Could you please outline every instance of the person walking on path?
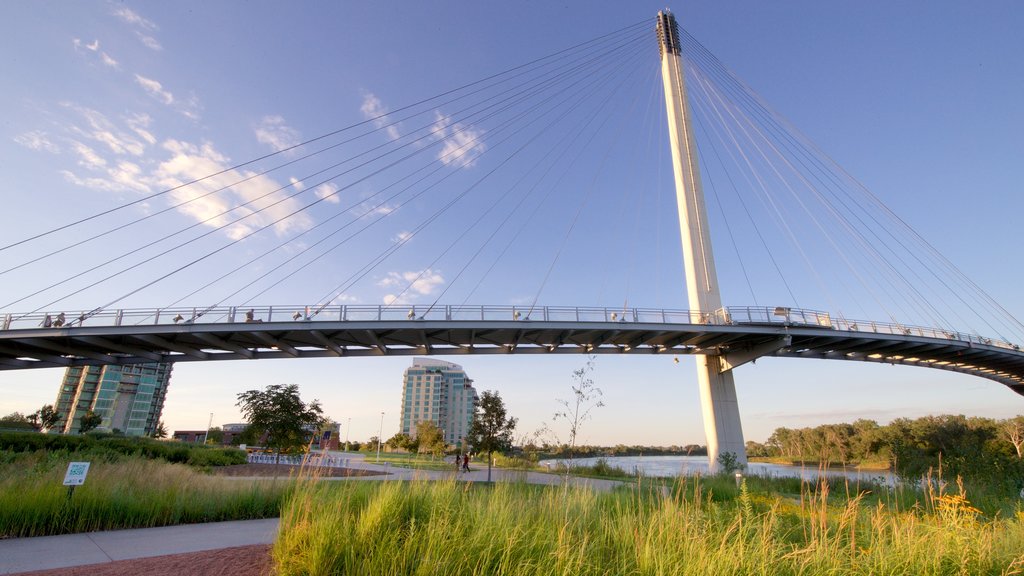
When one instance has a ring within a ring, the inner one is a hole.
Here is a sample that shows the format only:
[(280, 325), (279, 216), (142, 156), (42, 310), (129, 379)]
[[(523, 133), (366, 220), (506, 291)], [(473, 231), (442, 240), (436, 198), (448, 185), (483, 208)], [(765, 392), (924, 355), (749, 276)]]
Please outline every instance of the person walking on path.
[(463, 465), (462, 470), (465, 472), (470, 472), (469, 463), (469, 458), (470, 460), (468, 453), (464, 455), (463, 456)]

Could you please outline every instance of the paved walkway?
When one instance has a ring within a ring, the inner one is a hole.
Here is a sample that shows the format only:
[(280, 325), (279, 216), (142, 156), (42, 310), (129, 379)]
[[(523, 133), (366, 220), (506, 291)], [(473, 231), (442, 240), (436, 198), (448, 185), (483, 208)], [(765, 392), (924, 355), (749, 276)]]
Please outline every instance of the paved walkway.
[[(274, 542), (278, 529), (278, 518), (257, 520), (222, 522), (39, 537), (0, 540), (0, 575), (39, 570), (103, 563), (121, 560), (194, 552), (257, 544), (270, 544)], [(381, 475), (323, 479), (332, 481), (373, 480), (401, 481), (406, 480), (440, 480), (455, 477), (454, 466), (452, 471), (436, 471), (401, 468), (368, 462), (362, 455), (341, 455), (349, 460), (347, 467), (380, 472)], [(493, 469), (492, 478), (497, 482), (524, 481), (531, 484), (560, 485), (564, 480), (564, 476), (542, 473)], [(615, 481), (572, 477), (568, 480), (572, 486), (586, 486), (599, 491), (608, 491), (621, 484)], [(483, 482), (487, 480), (487, 470), (474, 467), (470, 473), (457, 473), (460, 481)]]
[(114, 561), (219, 549), (245, 545), (274, 543), (278, 529), (278, 518), (257, 520), (222, 522), (51, 536), (0, 540), (0, 574), (11, 574), (21, 572), (110, 562)]

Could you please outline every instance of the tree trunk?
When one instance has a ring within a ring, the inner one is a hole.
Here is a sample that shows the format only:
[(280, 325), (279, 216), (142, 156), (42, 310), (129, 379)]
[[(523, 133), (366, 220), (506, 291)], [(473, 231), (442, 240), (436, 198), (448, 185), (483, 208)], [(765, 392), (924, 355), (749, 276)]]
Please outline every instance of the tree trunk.
[(491, 478), (492, 456), (492, 452), (488, 452), (487, 454), (488, 464), (488, 469), (487, 482), (491, 484)]

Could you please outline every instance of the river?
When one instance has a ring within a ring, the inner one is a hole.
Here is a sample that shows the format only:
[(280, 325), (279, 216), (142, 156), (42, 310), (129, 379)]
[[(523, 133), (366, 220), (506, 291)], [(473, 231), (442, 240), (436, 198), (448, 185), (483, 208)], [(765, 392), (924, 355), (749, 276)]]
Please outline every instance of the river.
[[(657, 477), (673, 477), (681, 475), (705, 475), (709, 473), (708, 460), (706, 456), (689, 456), (670, 455), (666, 456), (644, 456), (602, 457), (609, 465), (620, 468), (628, 472), (638, 471), (646, 476)], [(766, 463), (752, 462), (747, 465), (745, 474), (772, 477), (795, 477), (810, 480), (816, 480), (822, 471), (815, 467), (804, 467)], [(893, 484), (892, 472), (876, 470), (865, 470), (832, 468), (823, 472), (830, 477), (846, 477), (853, 481), (872, 481)], [(589, 466), (597, 462), (600, 458), (574, 458), (574, 464)], [(543, 460), (541, 464), (550, 468), (561, 460)]]

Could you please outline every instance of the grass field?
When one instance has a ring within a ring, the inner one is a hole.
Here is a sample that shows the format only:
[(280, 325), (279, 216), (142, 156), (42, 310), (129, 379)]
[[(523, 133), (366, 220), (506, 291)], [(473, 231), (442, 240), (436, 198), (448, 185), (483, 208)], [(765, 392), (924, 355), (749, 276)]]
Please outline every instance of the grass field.
[(1024, 512), (1018, 507), (1011, 515), (986, 517), (956, 488), (951, 492), (926, 491), (901, 502), (899, 493), (831, 495), (829, 485), (797, 487), (796, 493), (730, 486), (731, 479), (680, 480), (671, 488), (652, 483), (608, 493), (517, 484), (473, 485), (454, 481), (368, 484), (302, 482), (282, 511), (282, 531), (273, 551), (279, 575), (360, 574), (767, 574), (1024, 574)]
[[(215, 521), (276, 517), (285, 498), (294, 485), (293, 480), (236, 480), (207, 474), (193, 467), (137, 457), (118, 457), (112, 461), (83, 454), (72, 456), (66, 452), (39, 452), (18, 454), (0, 453), (0, 533), (0, 537), (22, 537)], [(61, 483), (70, 460), (93, 460), (85, 484), (76, 488), (72, 497)]]

